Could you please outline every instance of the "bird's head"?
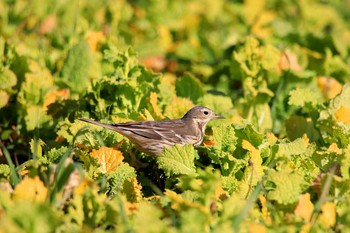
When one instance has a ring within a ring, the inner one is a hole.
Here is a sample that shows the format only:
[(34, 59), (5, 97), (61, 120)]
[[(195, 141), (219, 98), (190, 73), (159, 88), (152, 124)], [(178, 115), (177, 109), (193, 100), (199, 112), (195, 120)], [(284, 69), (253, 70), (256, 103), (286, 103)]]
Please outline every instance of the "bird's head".
[(224, 118), (224, 117), (217, 114), (212, 110), (206, 107), (201, 106), (197, 106), (195, 107), (194, 107), (187, 112), (182, 119), (186, 121), (187, 120), (193, 120), (204, 125), (205, 125), (212, 119), (220, 118)]

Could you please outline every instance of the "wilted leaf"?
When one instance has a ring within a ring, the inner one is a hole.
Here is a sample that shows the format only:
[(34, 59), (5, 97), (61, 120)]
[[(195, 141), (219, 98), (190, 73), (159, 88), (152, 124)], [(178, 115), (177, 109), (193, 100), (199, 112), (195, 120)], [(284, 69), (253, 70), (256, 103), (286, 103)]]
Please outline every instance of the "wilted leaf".
[(159, 166), (159, 168), (163, 169), (167, 176), (177, 175), (184, 174), (193, 174), (195, 173), (195, 169), (194, 160), (196, 152), (193, 146), (188, 144), (184, 146), (176, 145), (171, 148), (166, 148), (163, 153), (158, 156), (157, 157), (157, 162)]
[(122, 162), (124, 158), (121, 152), (118, 150), (111, 148), (106, 147), (102, 147), (97, 150), (93, 150), (90, 154), (90, 156), (97, 159), (100, 166), (99, 170), (103, 173), (107, 173), (114, 172), (117, 168)]

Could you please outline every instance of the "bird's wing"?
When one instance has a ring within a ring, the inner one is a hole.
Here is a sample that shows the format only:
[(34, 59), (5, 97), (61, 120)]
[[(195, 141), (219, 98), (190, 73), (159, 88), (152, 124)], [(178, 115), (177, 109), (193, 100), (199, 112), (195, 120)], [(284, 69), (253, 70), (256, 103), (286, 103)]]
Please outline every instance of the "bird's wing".
[(166, 120), (164, 121), (155, 121), (135, 122), (116, 124), (112, 125), (119, 130), (115, 130), (128, 137), (140, 137), (146, 139), (153, 140), (157, 140), (167, 142), (166, 144), (183, 144), (190, 143), (192, 138), (186, 132), (188, 133), (186, 125), (183, 121), (179, 120)]

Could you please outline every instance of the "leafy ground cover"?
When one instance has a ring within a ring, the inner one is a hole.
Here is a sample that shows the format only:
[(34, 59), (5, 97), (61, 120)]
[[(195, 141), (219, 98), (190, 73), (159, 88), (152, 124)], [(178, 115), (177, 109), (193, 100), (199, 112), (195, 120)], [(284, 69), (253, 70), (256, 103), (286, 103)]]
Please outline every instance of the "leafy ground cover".
[[(350, 1), (286, 1), (274, 0), (252, 1), (199, 0), (157, 1), (76, 1), (10, 0), (0, 2), (0, 162), (0, 232), (345, 232), (350, 230), (350, 26)], [(203, 145), (197, 148), (190, 146), (170, 148), (157, 158), (152, 158), (137, 151), (130, 142), (117, 133), (76, 120), (81, 117), (113, 122), (179, 118), (193, 105), (203, 105), (226, 117), (226, 120), (210, 122)]]

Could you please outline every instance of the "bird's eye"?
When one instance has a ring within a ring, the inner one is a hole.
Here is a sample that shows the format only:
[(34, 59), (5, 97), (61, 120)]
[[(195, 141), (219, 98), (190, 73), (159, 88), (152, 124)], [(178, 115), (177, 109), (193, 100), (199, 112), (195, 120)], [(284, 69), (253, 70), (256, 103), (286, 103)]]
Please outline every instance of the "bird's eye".
[(203, 111), (204, 114), (207, 115), (210, 113), (207, 111)]

